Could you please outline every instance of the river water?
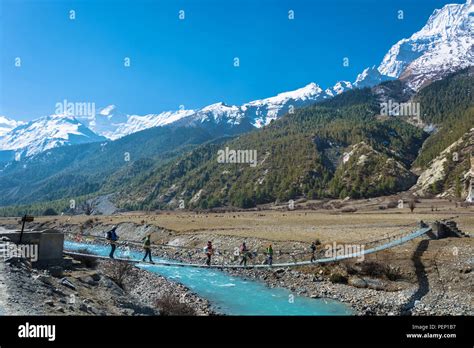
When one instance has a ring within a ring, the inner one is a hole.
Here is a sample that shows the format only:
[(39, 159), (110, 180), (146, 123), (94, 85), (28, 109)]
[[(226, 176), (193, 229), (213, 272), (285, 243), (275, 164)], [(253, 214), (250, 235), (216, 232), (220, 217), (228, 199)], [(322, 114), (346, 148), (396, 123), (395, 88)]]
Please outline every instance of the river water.
[[(299, 296), (284, 288), (270, 288), (261, 282), (246, 279), (215, 269), (185, 267), (163, 266), (144, 263), (138, 263), (136, 266), (184, 285), (201, 297), (208, 299), (216, 312), (229, 315), (352, 315), (352, 310), (345, 304), (337, 301), (326, 299), (314, 299), (303, 296)], [(65, 241), (65, 249), (72, 251), (85, 250), (96, 255), (108, 256), (110, 250), (108, 246)], [(126, 257), (140, 261), (144, 254), (134, 251), (125, 252), (117, 248), (116, 257)], [(166, 260), (154, 258), (155, 263)]]

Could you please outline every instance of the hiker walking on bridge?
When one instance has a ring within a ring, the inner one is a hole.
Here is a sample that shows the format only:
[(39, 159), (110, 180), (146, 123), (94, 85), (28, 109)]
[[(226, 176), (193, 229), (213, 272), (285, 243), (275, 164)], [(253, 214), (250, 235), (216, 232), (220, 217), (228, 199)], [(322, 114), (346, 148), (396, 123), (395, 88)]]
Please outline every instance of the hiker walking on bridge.
[(144, 238), (141, 240), (144, 241), (143, 247), (145, 251), (145, 254), (142, 261), (146, 261), (145, 260), (148, 255), (150, 263), (153, 263), (151, 252), (151, 234), (149, 234)]
[(207, 241), (207, 246), (205, 248), (206, 257), (207, 255), (206, 265), (209, 266), (211, 265), (211, 258), (213, 254), (213, 249), (211, 241)]
[(268, 263), (271, 267), (272, 266), (273, 260), (273, 251), (272, 244), (269, 244), (269, 245), (266, 250), (267, 260), (267, 265)]
[(106, 239), (108, 240), (111, 247), (111, 251), (110, 252), (109, 257), (113, 259), (116, 248), (116, 242), (119, 238), (116, 232), (117, 227), (115, 224), (112, 229), (107, 232), (107, 235)]
[(311, 250), (311, 262), (314, 262), (316, 259), (315, 253), (316, 253), (317, 244), (314, 240), (311, 244), (310, 248)]
[(240, 265), (242, 265), (243, 264), (245, 268), (247, 264), (247, 260), (249, 256), (249, 251), (247, 247), (245, 242), (244, 241), (240, 248), (240, 252), (242, 257), (242, 261), (241, 259)]

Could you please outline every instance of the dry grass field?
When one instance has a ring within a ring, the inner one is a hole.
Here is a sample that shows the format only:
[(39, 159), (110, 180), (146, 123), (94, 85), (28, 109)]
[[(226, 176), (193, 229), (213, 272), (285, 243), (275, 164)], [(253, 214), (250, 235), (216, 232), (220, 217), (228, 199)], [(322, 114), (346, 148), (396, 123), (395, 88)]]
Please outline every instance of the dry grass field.
[[(294, 241), (309, 242), (317, 238), (324, 242), (353, 242), (377, 238), (409, 231), (414, 228), (420, 220), (430, 223), (434, 221), (455, 216), (459, 226), (463, 231), (474, 235), (474, 206), (456, 208), (454, 203), (446, 200), (421, 200), (416, 206), (415, 211), (411, 213), (406, 203), (403, 209), (395, 208), (380, 210), (379, 206), (383, 202), (383, 198), (377, 199), (353, 201), (345, 205), (357, 208), (356, 212), (344, 213), (339, 209), (327, 209), (305, 210), (303, 205), (297, 206), (295, 210), (273, 209), (257, 211), (214, 213), (175, 212), (143, 213), (136, 212), (110, 216), (52, 216), (35, 218), (36, 222), (54, 222), (58, 225), (63, 224), (83, 224), (88, 220), (92, 219), (96, 222), (109, 225), (130, 222), (138, 224), (156, 225), (174, 231), (179, 234), (197, 234), (201, 233), (248, 238), (257, 238), (275, 241)], [(0, 218), (0, 225), (18, 223), (16, 218)]]

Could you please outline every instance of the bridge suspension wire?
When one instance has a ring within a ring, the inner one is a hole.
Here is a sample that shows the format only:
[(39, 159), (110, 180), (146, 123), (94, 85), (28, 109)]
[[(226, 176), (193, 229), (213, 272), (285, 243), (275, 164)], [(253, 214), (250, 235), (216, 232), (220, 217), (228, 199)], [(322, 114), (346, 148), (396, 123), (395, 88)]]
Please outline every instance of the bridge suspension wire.
[[(334, 262), (354, 258), (358, 258), (365, 255), (392, 248), (400, 245), (429, 233), (432, 229), (429, 227), (422, 227), (417, 230), (400, 234), (398, 238), (380, 245), (367, 249), (365, 249), (361, 252), (356, 252), (345, 255), (341, 255), (332, 257), (319, 258), (315, 260), (275, 263), (271, 265), (265, 264), (238, 265), (236, 264), (214, 264), (208, 265), (199, 263), (190, 263), (174, 261), (163, 261), (161, 260), (155, 263), (156, 266), (171, 266), (184, 267), (207, 268), (230, 269), (237, 269), (241, 268), (250, 269), (254, 269), (276, 267), (289, 267), (304, 266), (316, 264)], [(65, 255), (91, 257), (105, 259), (109, 259), (108, 257), (85, 253), (81, 253), (70, 251), (64, 251)], [(143, 263), (140, 261), (127, 258), (116, 258), (113, 260), (137, 263)], [(379, 240), (387, 240), (387, 237)]]
[[(108, 243), (109, 241), (106, 237), (87, 234), (64, 231), (64, 234), (72, 235), (72, 238), (78, 242), (81, 242), (83, 238), (87, 241), (89, 239), (102, 241)], [(202, 253), (204, 248), (199, 248), (183, 246), (172, 245), (163, 243), (158, 243), (154, 242), (150, 245), (152, 249), (158, 249), (162, 248), (171, 249), (180, 249), (189, 251), (193, 251)], [(284, 249), (279, 249), (276, 251), (278, 255), (300, 255), (309, 254), (312, 252), (305, 249), (294, 249), (290, 250)], [(129, 244), (134, 245), (141, 246), (142, 244), (140, 241), (134, 240), (121, 239), (115, 242), (115, 243), (119, 245), (128, 246)], [(216, 248), (214, 249), (221, 255), (226, 253), (233, 254), (235, 251), (235, 249), (232, 250)], [(258, 254), (260, 247), (249, 252)]]
[[(190, 247), (186, 246), (172, 245), (164, 243), (158, 243), (154, 242), (150, 245), (152, 249), (178, 249), (197, 252), (203, 252), (203, 248)], [(307, 248), (302, 249), (296, 248), (298, 249), (276, 249), (277, 256), (288, 255), (292, 257), (303, 255), (310, 255), (311, 251)], [(64, 234), (72, 235), (75, 240), (79, 242), (83, 240), (91, 239), (104, 241), (105, 243), (109, 242), (106, 237), (94, 235), (79, 233), (65, 231)], [(369, 239), (353, 241), (350, 244), (369, 245), (374, 244), (386, 240), (390, 240), (406, 233), (406, 231), (398, 234), (379, 239)], [(134, 240), (121, 239), (115, 244), (127, 246), (130, 244), (140, 246), (143, 244), (140, 241)], [(214, 246), (214, 250), (219, 253), (218, 255), (229, 253), (231, 254), (235, 252), (235, 249), (231, 250), (223, 249)], [(415, 227), (419, 222), (414, 222), (403, 225), (398, 225), (394, 231), (404, 227)], [(262, 252), (259, 252), (260, 247), (258, 247), (249, 253), (262, 254)], [(300, 241), (294, 241), (298, 243), (303, 243)]]

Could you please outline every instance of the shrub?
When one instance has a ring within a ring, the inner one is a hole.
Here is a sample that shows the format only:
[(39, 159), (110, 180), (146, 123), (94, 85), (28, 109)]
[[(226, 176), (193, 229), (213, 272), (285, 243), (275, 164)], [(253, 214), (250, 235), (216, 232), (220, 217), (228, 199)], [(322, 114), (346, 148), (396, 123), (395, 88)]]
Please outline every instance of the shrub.
[(91, 217), (90, 219), (88, 219), (82, 224), (82, 228), (85, 229), (86, 229), (93, 226), (94, 225), (94, 221)]
[(385, 275), (389, 280), (394, 281), (398, 280), (402, 278), (401, 270), (398, 268), (389, 266), (387, 267), (386, 268)]
[(156, 307), (160, 310), (160, 315), (165, 316), (196, 316), (196, 310), (186, 303), (183, 303), (174, 296), (167, 294), (162, 297), (156, 300)]
[(134, 284), (138, 277), (137, 273), (135, 272), (134, 265), (128, 262), (120, 261), (107, 261), (102, 264), (102, 269), (105, 275), (113, 281), (121, 288), (125, 290), (126, 286), (130, 284)]
[(347, 277), (339, 273), (334, 273), (330, 275), (330, 281), (333, 283), (337, 283), (346, 284), (348, 280)]
[(380, 277), (384, 275), (385, 273), (385, 266), (379, 263), (371, 261), (367, 261), (360, 264), (361, 270), (361, 274), (370, 276), (375, 277)]
[(402, 274), (400, 269), (392, 266), (386, 265), (371, 261), (361, 263), (359, 266), (360, 268), (360, 274), (369, 276), (377, 278), (385, 278), (389, 280), (394, 281), (398, 280), (402, 278)]
[(398, 201), (390, 201), (389, 203), (388, 201), (387, 208), (397, 208), (398, 206)]
[[(85, 266), (88, 268), (94, 269), (98, 266), (98, 262), (96, 258), (92, 257), (84, 256), (74, 256), (74, 260), (75, 259), (79, 261)], [(80, 249), (79, 248), (78, 253), (85, 254), (90, 254), (88, 250), (86, 249)]]

